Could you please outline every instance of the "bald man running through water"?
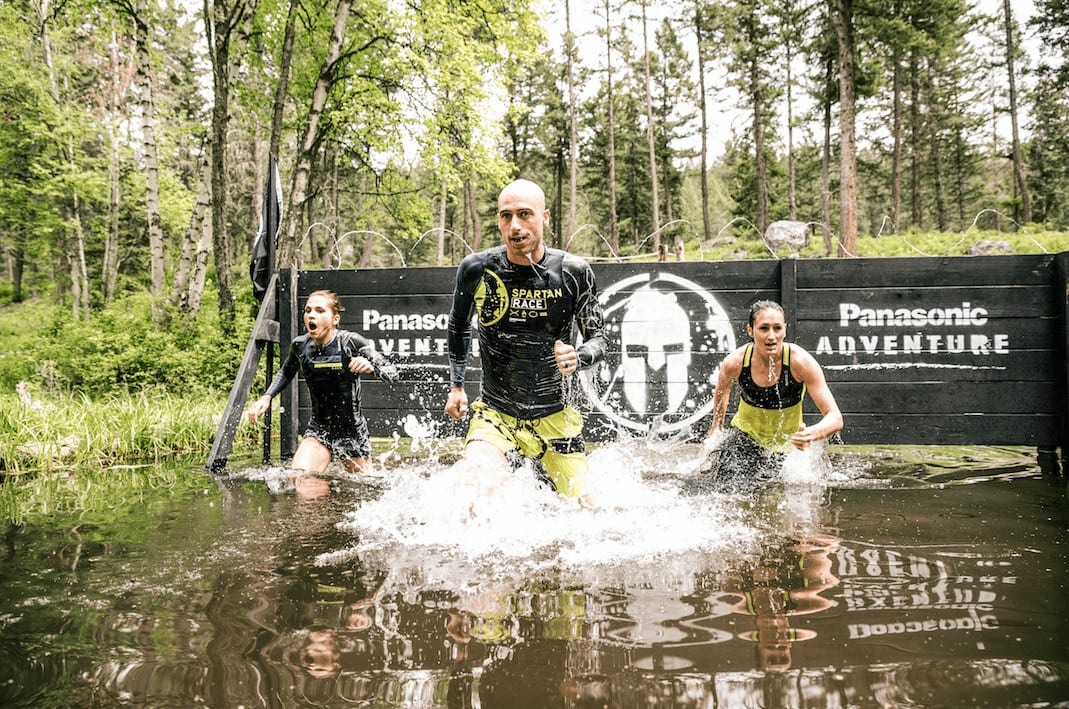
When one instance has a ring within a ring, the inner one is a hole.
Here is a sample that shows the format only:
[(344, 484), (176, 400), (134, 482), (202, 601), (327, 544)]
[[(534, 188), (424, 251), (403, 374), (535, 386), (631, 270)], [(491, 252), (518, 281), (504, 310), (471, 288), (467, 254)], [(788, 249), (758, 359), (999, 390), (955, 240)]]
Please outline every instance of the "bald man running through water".
[[(480, 397), (472, 405), (464, 456), (471, 476), (489, 469), (504, 471), (524, 457), (539, 460), (557, 491), (587, 507), (594, 505), (587, 490), (587, 464), (580, 411), (567, 403), (568, 381), (578, 370), (598, 362), (605, 353), (604, 321), (593, 272), (585, 261), (564, 251), (544, 246), (543, 232), (550, 218), (542, 189), (533, 182), (517, 179), (499, 193), (497, 218), (503, 244), (466, 257), (458, 268), (449, 326), (448, 342), (452, 384), (444, 410), (457, 421), (468, 414), (468, 398), (463, 386), (467, 362), (471, 351), (471, 319), (477, 313), (482, 376)], [(576, 326), (584, 342), (575, 348)]]

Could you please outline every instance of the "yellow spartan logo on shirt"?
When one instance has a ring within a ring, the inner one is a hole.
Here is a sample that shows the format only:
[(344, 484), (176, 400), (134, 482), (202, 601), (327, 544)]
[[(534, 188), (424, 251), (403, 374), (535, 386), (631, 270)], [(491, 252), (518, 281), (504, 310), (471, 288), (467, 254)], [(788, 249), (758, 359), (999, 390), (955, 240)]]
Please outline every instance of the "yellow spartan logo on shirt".
[(507, 288), (499, 276), (492, 271), (486, 270), (483, 277), (475, 291), (474, 298), (478, 309), (480, 325), (489, 326), (496, 324), (504, 317), (509, 307), (509, 300)]

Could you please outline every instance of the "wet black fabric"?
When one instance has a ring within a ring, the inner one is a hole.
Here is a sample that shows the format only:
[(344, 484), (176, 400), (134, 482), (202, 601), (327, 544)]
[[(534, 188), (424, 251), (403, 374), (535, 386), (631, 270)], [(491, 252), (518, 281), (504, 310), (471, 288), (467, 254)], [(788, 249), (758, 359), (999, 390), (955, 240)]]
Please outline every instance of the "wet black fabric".
[(459, 267), (449, 323), (449, 351), (452, 387), (462, 386), (472, 343), (471, 331), (473, 314), (478, 316), (479, 352), (482, 364), (481, 399), (494, 409), (523, 420), (538, 418), (560, 411), (566, 406), (562, 375), (554, 360), (554, 341), (575, 344), (580, 333), (584, 341), (577, 348), (580, 368), (601, 360), (605, 352), (604, 319), (592, 270), (584, 260), (560, 250), (547, 248), (539, 264), (520, 265), (509, 262), (503, 245), (466, 257)]
[(310, 393), (313, 419), (319, 428), (336, 435), (351, 434), (362, 415), (360, 409), (360, 376), (349, 371), (349, 365), (353, 357), (363, 356), (374, 364), (376, 375), (387, 381), (396, 380), (396, 369), (375, 350), (370, 340), (357, 333), (338, 329), (335, 336), (327, 345), (320, 346), (307, 334), (294, 338), (285, 361), (266, 392), (274, 397), (283, 390), (300, 370)]
[(782, 372), (772, 386), (761, 386), (752, 378), (751, 361), (754, 345), (750, 343), (744, 357), (744, 364), (737, 379), (742, 400), (754, 407), (771, 410), (783, 410), (800, 403), (805, 395), (805, 385), (794, 377), (789, 358), (789, 345), (785, 344)]
[(711, 492), (751, 494), (759, 491), (779, 476), (785, 459), (785, 454), (767, 450), (743, 431), (733, 428), (727, 428), (725, 437), (718, 448), (707, 454), (695, 476), (687, 480), (683, 487), (684, 494), (693, 495)]

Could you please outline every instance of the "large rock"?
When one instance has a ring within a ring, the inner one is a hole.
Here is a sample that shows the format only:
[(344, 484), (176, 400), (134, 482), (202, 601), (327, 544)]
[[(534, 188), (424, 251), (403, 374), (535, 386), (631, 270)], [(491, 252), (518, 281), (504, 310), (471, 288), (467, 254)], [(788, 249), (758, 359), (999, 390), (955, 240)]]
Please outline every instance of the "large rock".
[(765, 240), (768, 247), (777, 253), (784, 248), (796, 252), (808, 245), (809, 241), (809, 228), (807, 223), (787, 220), (780, 220), (771, 223), (765, 233)]
[(969, 247), (968, 255), (985, 255), (1016, 254), (1015, 250), (1008, 242), (1000, 240), (992, 240), (984, 239)]

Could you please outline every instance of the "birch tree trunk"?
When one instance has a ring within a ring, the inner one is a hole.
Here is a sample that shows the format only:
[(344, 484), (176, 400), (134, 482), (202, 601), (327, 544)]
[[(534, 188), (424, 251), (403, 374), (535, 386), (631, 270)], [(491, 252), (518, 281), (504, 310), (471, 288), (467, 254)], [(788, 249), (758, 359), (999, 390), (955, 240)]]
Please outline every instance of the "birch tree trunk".
[[(210, 160), (206, 157), (201, 161), (200, 182), (196, 200), (191, 214), (190, 223), (183, 242), (167, 302), (171, 307), (184, 306), (195, 312), (189, 304), (193, 301), (191, 284), (194, 280), (197, 259), (203, 254), (206, 263), (208, 245), (205, 241), (205, 236), (210, 233), (206, 228), (206, 220), (210, 207)], [(199, 308), (201, 293), (197, 292), (196, 301)], [(201, 290), (204, 284), (201, 280)]]
[(831, 189), (830, 182), (831, 144), (831, 104), (829, 100), (823, 107), (823, 141), (821, 155), (821, 198), (822, 232), (825, 256), (830, 257), (833, 250), (831, 224)]
[[(758, 63), (758, 59), (755, 55), (750, 61), (751, 89), (752, 93), (753, 127), (755, 158), (756, 213), (755, 217), (757, 230), (763, 238), (770, 222), (769, 211), (768, 170), (766, 158), (766, 127), (764, 118), (765, 106), (761, 84), (760, 67)], [(752, 36), (751, 41), (755, 43), (758, 38)]]
[(150, 259), (150, 289), (152, 296), (154, 322), (161, 322), (164, 285), (164, 253), (162, 225), (159, 207), (158, 155), (155, 134), (155, 109), (152, 86), (152, 65), (150, 56), (147, 8), (142, 1), (128, 7), (135, 29), (135, 44), (138, 72), (141, 78), (141, 92), (140, 99), (142, 146), (145, 163), (145, 200)]
[[(190, 277), (186, 307), (191, 314), (196, 315), (200, 308), (206, 280), (207, 265), (212, 244), (212, 231), (210, 227), (210, 222), (207, 218), (210, 214), (209, 204), (205, 203), (200, 208), (201, 217), (198, 221), (199, 239), (192, 263), (192, 269)], [(199, 193), (203, 193), (206, 200), (210, 200), (210, 177), (206, 175)]]
[(101, 283), (105, 301), (110, 303), (114, 299), (119, 261), (119, 227), (121, 192), (120, 176), (119, 117), (122, 80), (118, 51), (118, 34), (113, 30), (111, 34), (110, 56), (111, 64), (111, 88), (109, 96), (109, 119), (107, 124), (108, 138), (109, 225), (105, 235), (104, 251), (101, 276)]
[[(77, 187), (78, 181), (73, 138), (68, 131), (67, 141), (64, 149), (69, 175), (71, 205), (67, 219), (73, 226), (71, 238), (66, 239), (65, 249), (71, 282), (72, 306), (72, 314), (76, 319), (87, 318), (89, 314), (88, 279), (85, 259), (84, 234), (80, 217), (80, 199)], [(52, 8), (50, 0), (43, 0), (35, 8), (38, 13), (39, 38), (46, 67), (51, 95), (58, 108), (62, 107), (63, 101), (53, 63), (51, 42), (49, 31), (49, 22), (52, 16)]]
[(794, 18), (794, 0), (786, 0), (784, 4), (784, 15), (787, 19), (787, 30), (783, 35), (783, 43), (785, 55), (785, 78), (787, 130), (788, 191), (789, 211), (789, 218), (793, 221), (797, 221), (797, 205), (796, 170), (793, 138), (794, 134), (793, 99), (792, 91), (793, 87), (793, 80), (792, 67), (794, 40), (793, 31), (795, 27)]
[(274, 99), (269, 146), (269, 155), (277, 158), (279, 154), (284, 115), (285, 102), (291, 70), (297, 10), (299, 6), (299, 0), (290, 0), (287, 13), (281, 55), (279, 62), (279, 78)]

